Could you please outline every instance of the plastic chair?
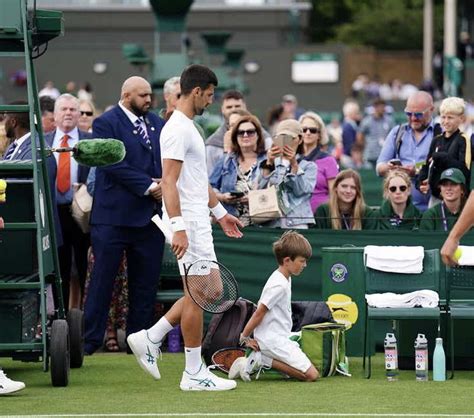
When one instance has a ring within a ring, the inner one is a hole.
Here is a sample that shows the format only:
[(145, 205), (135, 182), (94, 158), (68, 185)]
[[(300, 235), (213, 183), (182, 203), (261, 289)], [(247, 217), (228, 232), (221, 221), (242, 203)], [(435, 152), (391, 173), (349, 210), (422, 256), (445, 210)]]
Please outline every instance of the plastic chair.
[[(366, 259), (364, 259), (365, 273), (365, 293), (368, 294), (390, 292), (402, 294), (424, 289), (436, 291), (439, 295), (440, 285), (440, 266), (439, 251), (435, 249), (424, 251), (423, 270), (420, 274), (414, 274), (392, 273), (375, 270), (366, 266)], [(363, 366), (365, 370), (366, 357), (368, 360), (368, 367), (366, 371), (366, 379), (371, 378), (370, 330), (370, 321), (375, 320), (401, 320), (432, 319), (438, 321), (438, 331), (440, 324), (440, 310), (439, 306), (435, 308), (408, 307), (406, 308), (378, 308), (370, 307), (365, 301), (366, 315), (364, 337), (364, 351)]]
[(458, 266), (456, 267), (446, 267), (446, 303), (448, 311), (449, 343), (450, 351), (449, 353), (451, 361), (451, 372), (450, 379), (454, 378), (454, 320), (461, 320), (474, 319), (474, 299), (453, 299), (452, 291), (474, 291), (474, 266)]

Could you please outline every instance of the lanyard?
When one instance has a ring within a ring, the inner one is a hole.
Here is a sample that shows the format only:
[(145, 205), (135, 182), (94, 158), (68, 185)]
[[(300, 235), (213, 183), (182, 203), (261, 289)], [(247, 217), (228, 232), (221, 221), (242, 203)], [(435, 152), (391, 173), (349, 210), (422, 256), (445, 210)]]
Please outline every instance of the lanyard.
[(351, 230), (352, 228), (349, 220), (349, 224), (347, 221), (348, 218), (350, 221), (350, 217), (346, 217), (348, 216), (346, 214), (342, 214), (342, 219), (344, 223), (346, 231), (347, 230)]
[(444, 207), (444, 203), (441, 203), (442, 220), (443, 224), (444, 231), (448, 232), (448, 225), (445, 211)]

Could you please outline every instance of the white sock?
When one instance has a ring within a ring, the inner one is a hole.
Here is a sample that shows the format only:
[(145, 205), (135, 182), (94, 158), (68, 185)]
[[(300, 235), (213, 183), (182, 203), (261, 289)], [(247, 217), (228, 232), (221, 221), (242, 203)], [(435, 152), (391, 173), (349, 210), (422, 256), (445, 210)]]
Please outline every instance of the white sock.
[(271, 368), (272, 366), (273, 359), (267, 356), (262, 353), (261, 355), (262, 365), (265, 368)]
[(200, 369), (202, 364), (201, 353), (201, 346), (191, 348), (185, 347), (184, 352), (185, 350), (185, 369), (187, 373), (192, 374), (196, 374)]
[(165, 336), (173, 327), (166, 318), (164, 315), (154, 326), (147, 330), (148, 336), (148, 337), (152, 342), (157, 343), (162, 341)]

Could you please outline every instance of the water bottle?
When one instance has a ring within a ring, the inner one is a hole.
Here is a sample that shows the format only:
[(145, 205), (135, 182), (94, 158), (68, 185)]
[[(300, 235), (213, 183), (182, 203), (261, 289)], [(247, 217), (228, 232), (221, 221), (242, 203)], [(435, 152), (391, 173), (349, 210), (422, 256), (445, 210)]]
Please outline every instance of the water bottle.
[(436, 338), (436, 344), (433, 356), (433, 381), (446, 381), (446, 361), (442, 338)]
[(416, 381), (428, 381), (428, 372), (429, 368), (428, 363), (428, 343), (426, 338), (424, 334), (418, 334), (414, 344), (415, 352), (415, 365)]
[(181, 350), (181, 332), (180, 327), (181, 326), (177, 325), (168, 333), (168, 352), (174, 353), (182, 351)]
[(398, 380), (398, 354), (396, 336), (392, 333), (387, 333), (384, 342), (385, 362), (386, 376), (388, 381), (394, 381)]

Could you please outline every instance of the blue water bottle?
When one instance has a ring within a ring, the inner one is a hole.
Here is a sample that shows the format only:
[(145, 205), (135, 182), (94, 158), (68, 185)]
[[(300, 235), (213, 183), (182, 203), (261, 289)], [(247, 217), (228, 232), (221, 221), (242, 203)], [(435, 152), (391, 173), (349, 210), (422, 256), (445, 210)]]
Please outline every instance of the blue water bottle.
[(442, 338), (436, 338), (436, 344), (433, 356), (433, 381), (446, 381), (446, 361)]

